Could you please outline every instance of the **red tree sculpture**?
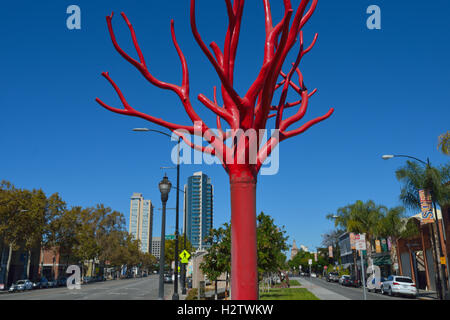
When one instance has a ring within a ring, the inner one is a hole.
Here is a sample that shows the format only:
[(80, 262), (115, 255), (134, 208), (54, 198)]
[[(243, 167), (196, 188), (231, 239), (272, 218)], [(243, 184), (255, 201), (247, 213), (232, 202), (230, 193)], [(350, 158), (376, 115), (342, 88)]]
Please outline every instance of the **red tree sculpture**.
[[(190, 147), (218, 157), (230, 178), (232, 243), (232, 298), (237, 299), (258, 299), (258, 287), (256, 239), (256, 190), (257, 176), (261, 166), (280, 141), (301, 134), (315, 124), (329, 118), (335, 109), (331, 108), (325, 115), (309, 121), (294, 129), (288, 130), (289, 127), (303, 118), (307, 110), (309, 99), (317, 90), (308, 91), (304, 83), (302, 74), (298, 67), (302, 57), (312, 49), (317, 39), (317, 33), (310, 45), (305, 48), (302, 29), (314, 12), (318, 0), (312, 0), (308, 9), (309, 0), (302, 0), (294, 13), (290, 0), (283, 0), (284, 8), (284, 16), (278, 24), (273, 25), (269, 0), (263, 0), (265, 15), (265, 46), (263, 64), (256, 79), (243, 97), (239, 96), (233, 87), (235, 62), (240, 33), (244, 4), (245, 0), (225, 0), (229, 22), (222, 51), (214, 41), (210, 45), (211, 51), (203, 41), (196, 26), (195, 0), (191, 0), (190, 15), (191, 28), (196, 41), (214, 68), (221, 82), (222, 106), (218, 105), (216, 88), (214, 86), (214, 99), (210, 100), (202, 94), (197, 95), (198, 100), (216, 115), (217, 133), (213, 132), (195, 112), (190, 99), (189, 80), (187, 61), (176, 39), (173, 19), (171, 23), (172, 40), (180, 59), (182, 68), (182, 81), (181, 86), (161, 81), (151, 74), (138, 43), (134, 29), (124, 13), (121, 14), (128, 26), (139, 60), (134, 59), (119, 46), (112, 27), (113, 14), (106, 17), (108, 28), (113, 45), (119, 54), (130, 63), (154, 86), (174, 92), (179, 98), (193, 125), (182, 125), (169, 122), (138, 111), (129, 105), (119, 88), (106, 71), (102, 74), (116, 91), (125, 109), (113, 108), (97, 98), (96, 101), (107, 110), (124, 115), (139, 117), (164, 127), (181, 137)], [(220, 124), (222, 119), (226, 121), (231, 129), (245, 131), (252, 130), (256, 131), (257, 139), (250, 139), (245, 134), (238, 137), (234, 134), (225, 133)], [(282, 66), (299, 37), (299, 48), (296, 60), (289, 67), (289, 72), (283, 73)], [(278, 131), (263, 144), (260, 131), (266, 129), (267, 121), (275, 116), (275, 127)], [(210, 146), (194, 145), (180, 130), (193, 135), (201, 135)], [(289, 89), (294, 90), (301, 98), (297, 101), (287, 103), (287, 94)], [(297, 111), (288, 117), (283, 117), (285, 109), (291, 108), (299, 106)], [(281, 90), (278, 103), (273, 105), (274, 95), (277, 90)], [(232, 147), (225, 145), (225, 139), (234, 138)], [(298, 85), (291, 79), (296, 72), (299, 79)], [(256, 156), (250, 156), (252, 148), (256, 148)]]

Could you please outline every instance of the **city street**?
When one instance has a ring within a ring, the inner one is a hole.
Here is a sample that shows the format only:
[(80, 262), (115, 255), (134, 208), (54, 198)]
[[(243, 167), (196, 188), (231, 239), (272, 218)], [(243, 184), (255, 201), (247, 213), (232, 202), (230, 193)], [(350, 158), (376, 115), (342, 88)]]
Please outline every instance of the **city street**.
[[(334, 282), (328, 282), (324, 279), (309, 277), (305, 278), (301, 277), (302, 278), (292, 278), (300, 281), (304, 286), (306, 288), (314, 293), (315, 286), (316, 287), (325, 289), (344, 297), (341, 299), (356, 300), (364, 300), (362, 288), (349, 287), (343, 286), (338, 283)], [(413, 298), (405, 297), (397, 297), (393, 296), (383, 295), (379, 293), (371, 293), (366, 290), (367, 300), (414, 300)], [(336, 299), (332, 297), (331, 299)]]
[[(70, 290), (66, 287), (33, 290), (16, 293), (4, 293), (0, 294), (0, 300), (158, 300), (158, 293), (159, 275), (150, 275), (152, 276), (141, 278), (117, 280), (111, 280), (82, 285), (80, 290), (75, 289)], [(173, 290), (173, 284), (165, 284), (165, 298), (170, 300)]]

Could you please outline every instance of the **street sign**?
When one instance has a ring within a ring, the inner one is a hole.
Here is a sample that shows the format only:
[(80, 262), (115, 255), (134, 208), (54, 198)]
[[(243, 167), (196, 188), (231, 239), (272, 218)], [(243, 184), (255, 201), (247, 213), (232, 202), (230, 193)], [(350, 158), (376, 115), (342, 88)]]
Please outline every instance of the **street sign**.
[(355, 240), (355, 249), (358, 250), (366, 250), (366, 247), (365, 234), (355, 234), (354, 238)]
[(308, 262), (309, 265), (312, 265), (312, 259), (309, 259)]
[(181, 258), (181, 263), (187, 263), (190, 261), (188, 261), (190, 256), (191, 256), (188, 251), (184, 250), (180, 253), (179, 257)]
[(165, 238), (165, 240), (175, 240), (175, 235), (166, 235)]

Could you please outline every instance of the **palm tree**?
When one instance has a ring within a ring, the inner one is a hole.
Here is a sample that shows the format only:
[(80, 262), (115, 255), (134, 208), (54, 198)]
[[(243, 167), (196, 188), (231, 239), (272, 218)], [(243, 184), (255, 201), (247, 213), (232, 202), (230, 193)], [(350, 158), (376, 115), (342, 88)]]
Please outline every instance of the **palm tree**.
[(439, 137), (438, 148), (443, 154), (450, 155), (450, 131), (448, 131), (440, 136)]
[[(396, 175), (398, 180), (403, 183), (401, 191), (400, 198), (404, 205), (412, 209), (421, 209), (419, 194), (419, 190), (428, 190), (431, 194), (433, 202), (438, 204), (442, 208), (450, 203), (450, 183), (448, 183), (450, 179), (450, 163), (436, 168), (428, 165), (424, 167), (415, 162), (407, 161), (405, 166), (396, 171)], [(442, 253), (442, 249), (439, 238), (440, 231), (436, 223), (434, 229), (430, 226), (430, 233), (434, 234), (435, 250), (434, 254), (435, 258), (435, 267), (440, 279), (445, 279), (444, 271), (441, 265), (437, 263)], [(443, 281), (439, 294), (441, 299), (445, 295), (446, 287), (446, 281)]]
[(401, 206), (397, 206), (399, 207), (390, 208), (383, 217), (379, 220), (379, 236), (386, 238), (390, 238), (392, 244), (391, 249), (391, 255), (393, 264), (399, 262), (398, 240), (401, 238), (407, 239), (417, 235), (419, 231), (416, 224), (411, 222), (410, 220), (404, 216), (405, 208)]
[(448, 183), (450, 180), (450, 163), (437, 168), (429, 166), (424, 167), (416, 162), (410, 161), (406, 161), (406, 165), (396, 171), (396, 178), (404, 184), (401, 190), (400, 199), (406, 207), (419, 210), (421, 209), (419, 194), (419, 190), (423, 189), (431, 192), (433, 199), (441, 208), (450, 204), (450, 184)]
[(336, 227), (340, 227), (344, 229), (348, 232), (366, 234), (366, 242), (370, 244), (367, 249), (367, 255), (371, 260), (372, 252), (372, 239), (380, 234), (380, 224), (379, 222), (382, 218), (387, 210), (385, 206), (375, 204), (372, 200), (365, 202), (359, 200), (354, 203), (338, 209), (335, 215), (331, 214), (327, 215), (327, 219), (334, 219)]

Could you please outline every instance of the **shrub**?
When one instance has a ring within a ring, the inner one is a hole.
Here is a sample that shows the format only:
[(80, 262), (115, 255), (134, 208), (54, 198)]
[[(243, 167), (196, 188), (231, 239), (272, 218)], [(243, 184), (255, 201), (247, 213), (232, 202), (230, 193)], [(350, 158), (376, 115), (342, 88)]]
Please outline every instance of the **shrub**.
[(188, 291), (185, 301), (186, 300), (198, 300), (198, 290), (197, 288), (193, 288)]

